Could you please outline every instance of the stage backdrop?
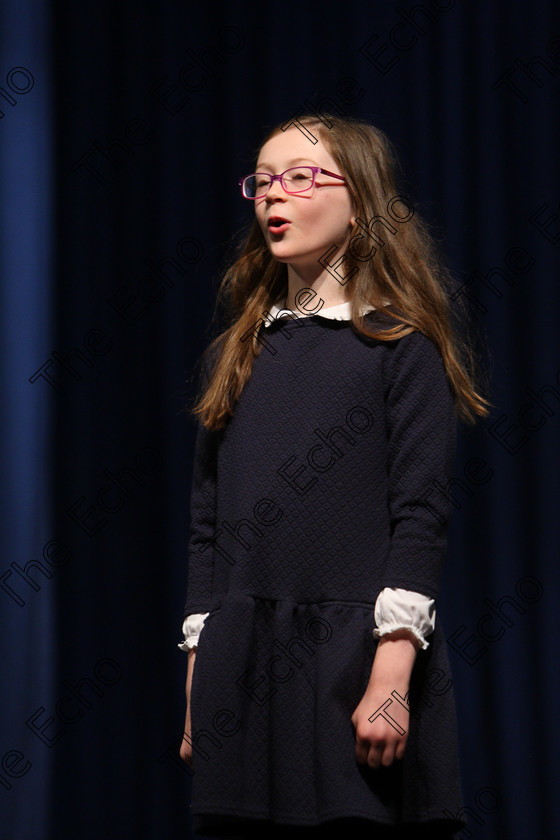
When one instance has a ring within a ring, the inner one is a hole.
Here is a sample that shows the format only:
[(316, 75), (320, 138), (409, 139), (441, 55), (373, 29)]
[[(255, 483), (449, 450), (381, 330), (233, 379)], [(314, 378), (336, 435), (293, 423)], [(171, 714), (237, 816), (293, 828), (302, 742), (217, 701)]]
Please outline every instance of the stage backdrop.
[(488, 371), (493, 414), (474, 428), (460, 427), (453, 486), (453, 516), (439, 612), (448, 642), (458, 708), (463, 790), (470, 824), (464, 838), (551, 838), (560, 821), (558, 789), (558, 484), (560, 368), (558, 257), (560, 244), (558, 94), (560, 75), (560, 17), (557, 4), (458, 0), (334, 3), (87, 2), (11, 0), (0, 7), (0, 104), (2, 527), (1, 606), (0, 835), (7, 840), (188, 838), (190, 774), (176, 758), (184, 721), (185, 654), (178, 650), (185, 586), (194, 423), (183, 407), (194, 396), (196, 361), (213, 334), (212, 312), (220, 270), (253, 211), (238, 193), (237, 179), (251, 170), (254, 152), (266, 128), (310, 108), (364, 117), (389, 133), (401, 155), (415, 209), (432, 223), (471, 310), (482, 369)]

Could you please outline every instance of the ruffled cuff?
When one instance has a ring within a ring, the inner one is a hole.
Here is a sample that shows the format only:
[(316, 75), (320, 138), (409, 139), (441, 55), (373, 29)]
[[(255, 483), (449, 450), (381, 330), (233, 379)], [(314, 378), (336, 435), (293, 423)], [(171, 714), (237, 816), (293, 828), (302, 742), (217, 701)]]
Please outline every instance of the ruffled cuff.
[(426, 649), (429, 645), (425, 637), (434, 632), (436, 616), (435, 600), (419, 593), (399, 588), (385, 588), (379, 595), (376, 602), (374, 613), (375, 621), (377, 626), (373, 631), (374, 638), (380, 638), (384, 635), (400, 629), (405, 629), (410, 631), (420, 643), (422, 649)]
[(209, 613), (205, 613), (203, 614), (192, 614), (186, 617), (182, 626), (182, 631), (185, 637), (183, 642), (178, 644), (178, 648), (186, 652), (198, 645), (199, 636), (204, 624), (204, 622)]

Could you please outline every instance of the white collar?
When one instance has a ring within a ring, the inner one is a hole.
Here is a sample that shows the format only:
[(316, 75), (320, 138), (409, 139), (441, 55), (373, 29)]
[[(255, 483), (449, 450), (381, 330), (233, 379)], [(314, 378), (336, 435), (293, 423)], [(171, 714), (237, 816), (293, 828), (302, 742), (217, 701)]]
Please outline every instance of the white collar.
[[(290, 317), (290, 312), (293, 312), (294, 317), (308, 317), (314, 314), (328, 319), (343, 320), (351, 320), (351, 306), (350, 302), (346, 302), (336, 305), (322, 308), (316, 313), (310, 313), (306, 314), (300, 311), (294, 312), (282, 307), (282, 300), (280, 300), (272, 306), (269, 313), (271, 320), (267, 318), (264, 322), (264, 326), (267, 327), (277, 318), (280, 312), (284, 313), (281, 317)], [(362, 315), (377, 308), (367, 304), (362, 310)], [(383, 304), (388, 305), (388, 301)]]

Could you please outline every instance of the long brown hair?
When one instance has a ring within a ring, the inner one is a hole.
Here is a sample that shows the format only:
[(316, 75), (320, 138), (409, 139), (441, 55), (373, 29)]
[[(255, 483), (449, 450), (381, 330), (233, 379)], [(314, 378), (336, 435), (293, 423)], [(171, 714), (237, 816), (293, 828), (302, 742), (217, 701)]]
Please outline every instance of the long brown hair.
[[(369, 228), (379, 245), (371, 259), (361, 260), (348, 251), (344, 265), (344, 276), (357, 267), (345, 284), (351, 304), (352, 329), (370, 339), (385, 341), (403, 337), (417, 329), (435, 342), (441, 354), (454, 396), (456, 415), (474, 425), (477, 415), (485, 417), (491, 403), (478, 393), (474, 378), (475, 357), (472, 347), (455, 332), (449, 298), (452, 280), (438, 252), (434, 239), (407, 199), (397, 193), (395, 180), (399, 165), (391, 143), (383, 132), (363, 120), (323, 115), (330, 128), (313, 114), (299, 117), (299, 123), (317, 131), (344, 175), (352, 199), (356, 221)], [(223, 306), (230, 325), (210, 343), (206, 355), (215, 355), (215, 363), (205, 388), (191, 411), (208, 430), (223, 429), (251, 374), (253, 362), (262, 349), (255, 326), (272, 305), (287, 294), (287, 269), (271, 255), (259, 224), (255, 218), (239, 250), (236, 259), (224, 274), (216, 299), (216, 308)], [(369, 305), (382, 311), (397, 323), (388, 329), (372, 330), (365, 324), (362, 310)], [(279, 124), (269, 132), (262, 145), (283, 130)], [(457, 301), (462, 315), (465, 304)]]

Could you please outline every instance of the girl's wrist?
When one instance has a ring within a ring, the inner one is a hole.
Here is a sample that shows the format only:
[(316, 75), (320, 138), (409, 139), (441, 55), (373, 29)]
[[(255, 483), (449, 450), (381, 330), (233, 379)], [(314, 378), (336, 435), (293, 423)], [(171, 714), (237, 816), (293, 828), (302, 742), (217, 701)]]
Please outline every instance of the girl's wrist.
[(370, 681), (370, 685), (374, 685), (377, 691), (381, 686), (389, 689), (389, 693), (394, 689), (408, 688), (412, 671), (414, 665), (419, 644), (418, 640), (406, 631), (396, 631), (390, 634), (391, 638), (384, 636), (379, 641), (372, 666)]

